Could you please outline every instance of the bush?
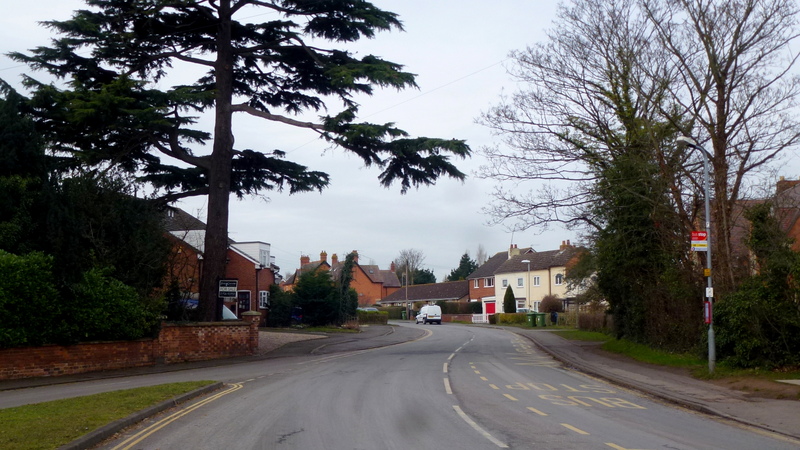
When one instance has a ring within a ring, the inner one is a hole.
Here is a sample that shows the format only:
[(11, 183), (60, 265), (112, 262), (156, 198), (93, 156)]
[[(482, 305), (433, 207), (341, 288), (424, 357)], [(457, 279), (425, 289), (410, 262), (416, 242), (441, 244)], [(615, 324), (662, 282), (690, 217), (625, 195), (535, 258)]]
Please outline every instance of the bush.
[(782, 295), (780, 291), (765, 283), (758, 277), (754, 277), (743, 285), (738, 292), (716, 303), (714, 308), (716, 341), (720, 358), (733, 365), (745, 368), (773, 368), (800, 364), (800, 309), (795, 301)]
[(358, 322), (360, 324), (384, 324), (384, 325), (388, 323), (389, 315), (388, 311), (367, 311), (357, 310)]
[(515, 296), (511, 286), (508, 286), (504, 295), (503, 306), (503, 311), (507, 313), (517, 312), (516, 311), (517, 304)]
[(523, 324), (527, 323), (527, 313), (500, 313), (498, 315), (497, 324)]
[(64, 321), (61, 338), (71, 341), (116, 340), (133, 340), (153, 335), (160, 322), (160, 314), (163, 305), (156, 301), (148, 303), (141, 300), (135, 289), (109, 276), (107, 270), (92, 269), (84, 273), (82, 280), (71, 287), (72, 299), (64, 308)]
[(609, 333), (613, 330), (613, 316), (600, 312), (589, 312), (587, 313), (583, 312), (578, 314), (578, 321), (577, 325), (578, 329), (585, 331), (589, 331)]
[(62, 303), (55, 288), (51, 283), (53, 257), (39, 253), (33, 253), (23, 256), (14, 255), (0, 250), (0, 318), (0, 348), (41, 345), (52, 340), (52, 336), (59, 313), (59, 307)]
[(554, 312), (558, 313), (563, 312), (563, 301), (554, 295), (547, 295), (542, 298), (539, 307), (539, 312), (549, 313)]
[(384, 306), (379, 308), (379, 311), (386, 312), (389, 320), (402, 320), (402, 312), (407, 310), (406, 308), (401, 306)]
[(290, 293), (284, 292), (278, 285), (274, 284), (270, 286), (270, 293), (269, 297), (270, 301), (269, 309), (267, 313), (266, 324), (269, 327), (286, 327), (290, 325), (291, 320), (292, 298)]

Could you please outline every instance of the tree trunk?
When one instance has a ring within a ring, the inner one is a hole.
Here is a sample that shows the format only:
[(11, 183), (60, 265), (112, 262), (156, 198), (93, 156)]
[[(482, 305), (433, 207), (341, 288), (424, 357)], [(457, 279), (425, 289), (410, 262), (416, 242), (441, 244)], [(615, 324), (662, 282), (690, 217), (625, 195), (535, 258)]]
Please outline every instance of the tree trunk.
[(230, 0), (221, 0), (219, 10), (220, 23), (217, 38), (217, 58), (214, 71), (216, 79), (214, 143), (208, 175), (209, 190), (203, 267), (199, 305), (201, 319), (208, 321), (221, 319), (222, 304), (218, 297), (218, 281), (224, 277), (227, 262), (229, 202), (231, 179), (231, 171), (234, 139), (232, 132), (232, 112), (233, 54), (231, 40)]

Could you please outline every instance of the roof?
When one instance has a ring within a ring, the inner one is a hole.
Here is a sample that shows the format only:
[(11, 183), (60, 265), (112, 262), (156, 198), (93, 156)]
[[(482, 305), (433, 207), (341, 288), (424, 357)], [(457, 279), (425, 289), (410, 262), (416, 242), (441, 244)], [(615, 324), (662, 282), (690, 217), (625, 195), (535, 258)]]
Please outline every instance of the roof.
[(497, 269), (508, 259), (508, 251), (504, 251), (502, 252), (498, 252), (467, 277), (467, 279), (485, 278), (492, 277)]
[(373, 283), (382, 283), (384, 287), (400, 287), (400, 281), (396, 274), (390, 270), (382, 270), (376, 265), (359, 265), (361, 268), (367, 275)]
[(383, 298), (379, 303), (391, 303), (408, 301), (453, 301), (468, 297), (469, 293), (469, 282), (465, 280), (458, 281), (406, 286), (408, 288), (402, 288)]
[(179, 208), (171, 207), (167, 207), (165, 212), (164, 225), (165, 229), (170, 232), (194, 230), (205, 230), (206, 226), (204, 222)]
[[(539, 252), (524, 253), (512, 257), (503, 263), (495, 272), (495, 274), (505, 273), (524, 272), (528, 270), (544, 270), (549, 268), (566, 266), (570, 260), (574, 258), (581, 251), (577, 248), (572, 246), (564, 246), (563, 249)], [(527, 263), (521, 262), (525, 260), (530, 261), (530, 269)]]
[(303, 265), (293, 273), (284, 280), (284, 284), (289, 285), (294, 284), (297, 280), (297, 278), (303, 274), (310, 272), (313, 272), (319, 269), (324, 265), (330, 270), (330, 265), (325, 261), (321, 260), (308, 263)]

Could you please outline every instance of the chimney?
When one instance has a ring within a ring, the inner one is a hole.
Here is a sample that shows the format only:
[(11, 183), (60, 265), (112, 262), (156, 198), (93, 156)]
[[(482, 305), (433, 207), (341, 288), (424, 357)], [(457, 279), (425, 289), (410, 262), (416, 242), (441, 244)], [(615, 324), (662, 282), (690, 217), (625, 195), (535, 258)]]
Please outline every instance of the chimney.
[(779, 180), (776, 184), (776, 194), (779, 194), (800, 184), (800, 180), (786, 180), (782, 175)]
[(338, 264), (338, 256), (337, 254), (333, 254), (331, 257), (331, 264), (334, 265)]
[(509, 259), (520, 254), (520, 250), (518, 248), (516, 244), (512, 244), (510, 247), (508, 254)]
[(327, 253), (323, 250), (320, 254), (320, 261), (325, 262), (327, 262)]
[(310, 257), (306, 255), (301, 255), (300, 260), (301, 268), (304, 264), (305, 265), (310, 263)]
[(390, 271), (392, 272), (396, 272), (396, 268), (395, 263), (393, 260), (390, 265)]
[(354, 255), (354, 262), (357, 264), (359, 260), (358, 250), (353, 250), (352, 252)]
[(572, 246), (569, 239), (565, 241), (562, 241), (561, 245), (559, 249), (562, 250), (569, 248), (573, 247)]

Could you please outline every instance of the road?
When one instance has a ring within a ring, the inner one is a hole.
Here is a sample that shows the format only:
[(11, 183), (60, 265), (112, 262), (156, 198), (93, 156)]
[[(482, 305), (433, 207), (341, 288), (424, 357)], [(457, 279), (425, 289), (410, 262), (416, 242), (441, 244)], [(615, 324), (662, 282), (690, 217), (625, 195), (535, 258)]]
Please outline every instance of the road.
[(275, 359), (237, 365), (159, 375), (167, 380), (215, 378), (227, 382), (226, 389), (157, 417), (103, 445), (103, 449), (405, 449), (495, 449), (499, 448), (588, 449), (768, 449), (797, 448), (793, 443), (669, 406), (561, 367), (559, 363), (535, 350), (527, 340), (505, 330), (445, 324), (424, 326), (429, 333), (417, 341), (389, 347), (316, 356)]

